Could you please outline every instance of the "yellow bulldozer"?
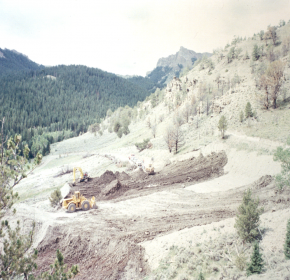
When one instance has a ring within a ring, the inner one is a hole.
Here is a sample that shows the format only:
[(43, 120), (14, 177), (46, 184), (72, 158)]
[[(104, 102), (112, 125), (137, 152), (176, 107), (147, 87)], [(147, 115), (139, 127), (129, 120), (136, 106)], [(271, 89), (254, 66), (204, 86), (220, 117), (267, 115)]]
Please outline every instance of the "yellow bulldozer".
[(75, 191), (75, 194), (71, 197), (73, 198), (64, 199), (62, 203), (62, 208), (66, 209), (69, 213), (75, 212), (77, 208), (86, 211), (90, 209), (95, 209), (97, 208), (96, 204), (95, 197), (93, 196), (90, 201), (83, 196), (81, 195), (79, 191)]
[(149, 175), (153, 175), (155, 172), (154, 173), (154, 168), (152, 164), (149, 164), (149, 166), (145, 168), (145, 172), (149, 174)]
[(88, 181), (90, 177), (89, 177), (87, 172), (83, 173), (82, 169), (79, 167), (74, 167), (73, 170), (73, 185), (77, 184), (76, 183), (76, 178), (75, 176), (77, 169), (80, 173), (80, 177), (79, 181), (82, 182), (86, 181), (84, 182), (87, 182)]

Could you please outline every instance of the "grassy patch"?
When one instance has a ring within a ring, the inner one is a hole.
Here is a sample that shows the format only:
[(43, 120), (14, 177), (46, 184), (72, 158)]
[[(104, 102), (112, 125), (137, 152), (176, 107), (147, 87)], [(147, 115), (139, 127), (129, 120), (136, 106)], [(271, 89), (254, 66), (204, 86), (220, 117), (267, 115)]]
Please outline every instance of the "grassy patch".
[(289, 129), (290, 125), (290, 111), (287, 106), (283, 108), (279, 108), (275, 110), (264, 111), (260, 120), (260, 121), (249, 127), (244, 125), (243, 129), (244, 133), (249, 136), (258, 137), (271, 140), (273, 141), (277, 141), (285, 143), (290, 133)]
[(31, 198), (36, 198), (40, 196), (42, 197), (47, 196), (47, 200), (51, 193), (51, 192), (56, 190), (57, 189), (61, 188), (64, 185), (59, 185), (59, 186), (47, 189), (37, 190), (34, 191), (30, 189), (30, 191), (28, 192), (20, 193), (20, 200), (19, 198), (18, 202), (22, 202), (26, 200), (33, 199)]
[(238, 275), (245, 276), (245, 263), (250, 261), (251, 245), (242, 243), (235, 234), (230, 235), (221, 235), (216, 239), (211, 239), (203, 243), (193, 245), (189, 242), (188, 246), (185, 247), (171, 246), (167, 256), (161, 260), (158, 268), (151, 272), (144, 280), (178, 279), (198, 279), (198, 276), (201, 272), (206, 279), (219, 279), (223, 275), (227, 275), (231, 279), (235, 279), (233, 277)]

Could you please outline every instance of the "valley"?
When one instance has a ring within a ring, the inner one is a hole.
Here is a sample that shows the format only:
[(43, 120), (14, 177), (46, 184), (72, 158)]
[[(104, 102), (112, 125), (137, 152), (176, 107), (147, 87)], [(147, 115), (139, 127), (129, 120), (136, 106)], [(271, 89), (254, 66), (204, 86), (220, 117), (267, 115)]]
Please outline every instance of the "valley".
[[(290, 279), (290, 261), (285, 256), (285, 243), (290, 210), (289, 168), (290, 146), (289, 122), (290, 96), (290, 22), (281, 21), (278, 26), (268, 26), (266, 32), (261, 31), (248, 38), (235, 36), (231, 43), (206, 55), (182, 48), (176, 54), (159, 60), (156, 68), (144, 77), (114, 75), (98, 69), (81, 66), (61, 66), (39, 69), (28, 61), (20, 67), (29, 69), (15, 80), (10, 72), (1, 78), (7, 106), (2, 106), (0, 113), (10, 113), (4, 133), (25, 132), (22, 145), (19, 137), (9, 141), (0, 157), (8, 159), (1, 167), (9, 166), (0, 179), (8, 175), (7, 186), (21, 169), (15, 162), (23, 155), (28, 155), (30, 162), (22, 165), (30, 168), (33, 164), (32, 158), (42, 152), (41, 163), (12, 189), (20, 196), (12, 208), (5, 205), (5, 217), (13, 229), (19, 220), (22, 235), (29, 234), (35, 222), (34, 234), (27, 255), (37, 249), (36, 268), (31, 270), (38, 277), (55, 261), (56, 250), (60, 250), (67, 266), (77, 265), (79, 270), (74, 279), (121, 280), (137, 279), (150, 280), (195, 280)], [(69, 213), (58, 202), (53, 207), (48, 197), (56, 190), (60, 190), (62, 199), (68, 198), (78, 191), (87, 198), (95, 197), (97, 208)], [(249, 274), (249, 264), (253, 259), (253, 245), (258, 243), (264, 263), (260, 271)], [(244, 231), (248, 230), (251, 219), (246, 215), (258, 208), (256, 227), (248, 232), (252, 239), (246, 240), (239, 230), (239, 217), (243, 218)], [(73, 167), (79, 167), (89, 174), (90, 180), (73, 184)], [(154, 167), (154, 174), (150, 175), (145, 171), (150, 165)], [(21, 114), (17, 114), (17, 108), (21, 108)], [(255, 199), (246, 198), (247, 193)], [(10, 52), (3, 52), (1, 58)], [(10, 100), (24, 100), (14, 103)], [(48, 108), (44, 106), (50, 100)]]

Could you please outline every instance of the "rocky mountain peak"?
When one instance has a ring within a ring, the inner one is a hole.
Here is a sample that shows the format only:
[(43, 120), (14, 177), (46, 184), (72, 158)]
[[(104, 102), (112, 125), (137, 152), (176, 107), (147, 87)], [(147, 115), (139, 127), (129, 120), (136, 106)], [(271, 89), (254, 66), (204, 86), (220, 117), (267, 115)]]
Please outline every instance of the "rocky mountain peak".
[(185, 48), (185, 47), (181, 46), (178, 52), (169, 56), (164, 58), (160, 58), (157, 63), (157, 65), (155, 69), (147, 73), (146, 77), (161, 85), (165, 85), (175, 76), (179, 77), (179, 74), (184, 70), (182, 69), (187, 67), (192, 68), (195, 61), (205, 55), (210, 56), (212, 55), (209, 53), (197, 53), (194, 51)]

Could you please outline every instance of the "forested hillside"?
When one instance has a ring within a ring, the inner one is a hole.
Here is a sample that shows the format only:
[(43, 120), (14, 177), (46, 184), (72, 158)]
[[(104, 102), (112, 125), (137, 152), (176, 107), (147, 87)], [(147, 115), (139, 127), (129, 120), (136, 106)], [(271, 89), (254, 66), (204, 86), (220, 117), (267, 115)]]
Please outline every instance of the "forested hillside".
[(38, 64), (32, 61), (26, 56), (14, 50), (2, 49), (0, 47), (0, 76), (2, 76), (11, 73), (15, 73), (15, 71), (30, 70), (38, 70), (44, 68), (44, 66)]
[(59, 66), (47, 68), (42, 70), (25, 72), (7, 75), (4, 77), (0, 78), (0, 98), (1, 102), (0, 111), (0, 116), (6, 117), (5, 124), (5, 133), (12, 136), (16, 133), (22, 134), (24, 143), (28, 143), (31, 150), (31, 157), (40, 149), (46, 154), (49, 150), (49, 143), (62, 140), (65, 137), (71, 137), (87, 131), (88, 125), (97, 121), (104, 117), (108, 109), (114, 110), (125, 105), (133, 106), (139, 101), (143, 101), (148, 94), (146, 90), (128, 81), (113, 74), (102, 71), (98, 69), (81, 66)]
[(148, 78), (149, 77), (136, 76), (132, 76), (134, 77), (125, 78), (132, 83), (133, 83), (145, 89), (151, 93), (155, 92), (155, 91), (157, 87), (161, 88), (163, 86), (161, 85), (160, 85), (156, 82), (155, 81)]

